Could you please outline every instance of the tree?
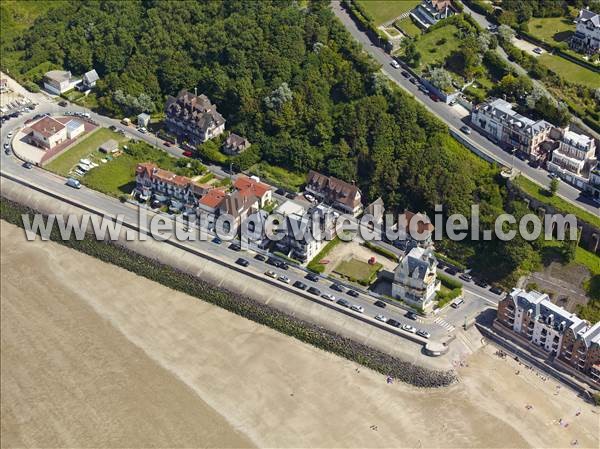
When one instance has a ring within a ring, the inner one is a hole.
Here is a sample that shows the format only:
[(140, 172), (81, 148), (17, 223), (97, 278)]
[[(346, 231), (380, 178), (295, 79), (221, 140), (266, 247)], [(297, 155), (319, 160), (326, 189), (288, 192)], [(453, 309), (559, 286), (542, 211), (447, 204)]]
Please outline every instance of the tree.
[(576, 253), (577, 247), (577, 240), (569, 240), (565, 238), (562, 243), (561, 248), (563, 256), (564, 263), (569, 263), (575, 260)]
[(558, 178), (554, 178), (550, 181), (549, 188), (549, 192), (551, 196), (555, 196), (558, 190), (559, 186), (559, 182)]
[(514, 31), (510, 26), (504, 24), (499, 26), (498, 31), (498, 36), (500, 40), (506, 43), (510, 43), (514, 37), (515, 36), (515, 32)]
[(448, 71), (440, 67), (436, 67), (430, 71), (429, 78), (430, 82), (435, 86), (441, 90), (447, 92), (451, 90), (453, 86), (452, 83), (452, 77)]
[(408, 44), (406, 45), (405, 50), (405, 58), (407, 62), (411, 67), (415, 68), (419, 67), (422, 56), (420, 52), (418, 51), (414, 41), (410, 40)]

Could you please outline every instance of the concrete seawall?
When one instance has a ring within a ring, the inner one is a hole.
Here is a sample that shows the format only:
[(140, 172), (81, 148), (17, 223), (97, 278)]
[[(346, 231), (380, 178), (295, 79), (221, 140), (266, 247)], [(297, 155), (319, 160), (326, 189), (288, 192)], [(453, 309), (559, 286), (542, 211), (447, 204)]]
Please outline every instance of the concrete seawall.
[[(341, 313), (330, 304), (322, 304), (316, 298), (304, 297), (277, 284), (272, 284), (248, 275), (239, 273), (241, 269), (220, 263), (165, 242), (158, 242), (152, 239), (127, 241), (124, 235), (137, 232), (129, 228), (121, 229), (119, 244), (144, 256), (155, 259), (198, 277), (211, 284), (249, 297), (258, 302), (267, 304), (293, 316), (315, 323), (354, 340), (402, 359), (430, 369), (443, 370), (452, 369), (449, 355), (434, 358), (424, 355), (423, 342), (409, 341), (400, 331), (393, 329), (385, 329), (382, 324), (367, 316), (357, 318)], [(3, 176), (0, 185), (3, 197), (44, 213), (71, 214), (78, 216), (91, 212), (89, 208), (84, 208), (67, 199), (63, 200), (52, 195), (39, 191)]]

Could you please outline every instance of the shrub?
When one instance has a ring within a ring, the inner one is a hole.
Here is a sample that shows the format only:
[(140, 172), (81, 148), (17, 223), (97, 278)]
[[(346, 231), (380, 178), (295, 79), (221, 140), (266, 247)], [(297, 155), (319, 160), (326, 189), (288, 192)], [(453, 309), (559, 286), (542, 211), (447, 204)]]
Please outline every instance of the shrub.
[(460, 281), (458, 281), (455, 279), (446, 275), (440, 273), (436, 277), (441, 281), (442, 285), (449, 289), (453, 290), (454, 289), (462, 289), (463, 285)]
[(318, 273), (322, 273), (325, 269), (325, 268), (322, 264), (318, 263), (328, 255), (333, 249), (337, 244), (341, 242), (340, 238), (337, 236), (326, 244), (324, 248), (311, 260), (307, 266), (308, 269), (314, 272)]

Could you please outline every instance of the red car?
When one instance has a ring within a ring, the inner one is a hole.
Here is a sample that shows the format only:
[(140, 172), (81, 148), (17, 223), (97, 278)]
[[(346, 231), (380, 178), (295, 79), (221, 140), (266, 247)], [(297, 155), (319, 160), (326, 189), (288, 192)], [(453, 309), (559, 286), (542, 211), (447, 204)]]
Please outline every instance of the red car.
[(166, 140), (163, 144), (168, 147), (172, 146), (171, 145), (171, 143), (167, 141)]
[(438, 102), (440, 101), (438, 97), (436, 95), (432, 94), (429, 95), (429, 96), (434, 102)]
[(192, 155), (194, 154), (190, 151), (184, 151), (183, 154), (183, 156), (190, 157), (194, 156)]

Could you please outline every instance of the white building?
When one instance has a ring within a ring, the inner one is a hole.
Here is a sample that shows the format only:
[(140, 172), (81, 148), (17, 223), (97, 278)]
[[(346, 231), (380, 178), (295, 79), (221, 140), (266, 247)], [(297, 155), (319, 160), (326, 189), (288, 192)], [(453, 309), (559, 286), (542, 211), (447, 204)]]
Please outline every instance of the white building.
[(137, 117), (137, 122), (138, 126), (143, 127), (148, 127), (151, 117), (149, 114), (145, 113), (140, 113)]
[(53, 70), (46, 73), (43, 80), (44, 88), (52, 94), (59, 95), (72, 89), (82, 81), (79, 79), (72, 78), (70, 71)]
[(441, 283), (437, 279), (436, 269), (438, 263), (431, 248), (414, 247), (401, 259), (399, 264), (395, 271), (394, 280), (392, 286), (392, 296), (393, 296), (425, 310), (430, 307), (437, 291), (441, 289)]
[(576, 20), (576, 32), (571, 36), (570, 47), (577, 51), (588, 54), (600, 53), (600, 15), (591, 11), (588, 9), (582, 9), (579, 14)]
[(82, 81), (79, 87), (80, 90), (85, 91), (92, 89), (96, 84), (96, 83), (99, 79), (99, 77), (95, 69), (92, 70), (85, 73), (82, 79)]
[(66, 124), (67, 132), (67, 138), (69, 139), (73, 139), (79, 136), (85, 132), (85, 127), (83, 123), (79, 121), (75, 120), (71, 120)]
[(67, 128), (64, 124), (50, 116), (46, 116), (29, 126), (32, 131), (31, 138), (34, 144), (46, 149), (52, 149), (57, 145), (68, 139), (67, 132)]
[(563, 133), (558, 148), (553, 151), (551, 160), (548, 163), (548, 170), (558, 174), (563, 180), (580, 188), (584, 188), (588, 181), (591, 169), (596, 163), (596, 147), (594, 139), (588, 136), (571, 131), (567, 128)]
[(508, 148), (523, 152), (528, 155), (530, 159), (536, 160), (544, 157), (541, 145), (547, 138), (553, 127), (550, 123), (544, 120), (535, 121), (514, 111), (512, 104), (504, 100), (491, 98), (472, 109), (471, 118), (472, 124), (481, 129), (500, 144)]
[(453, 5), (451, 0), (423, 0), (421, 4), (416, 7), (410, 14), (415, 21), (423, 28), (428, 28), (436, 23), (440, 20), (444, 19), (456, 14), (457, 10)]

